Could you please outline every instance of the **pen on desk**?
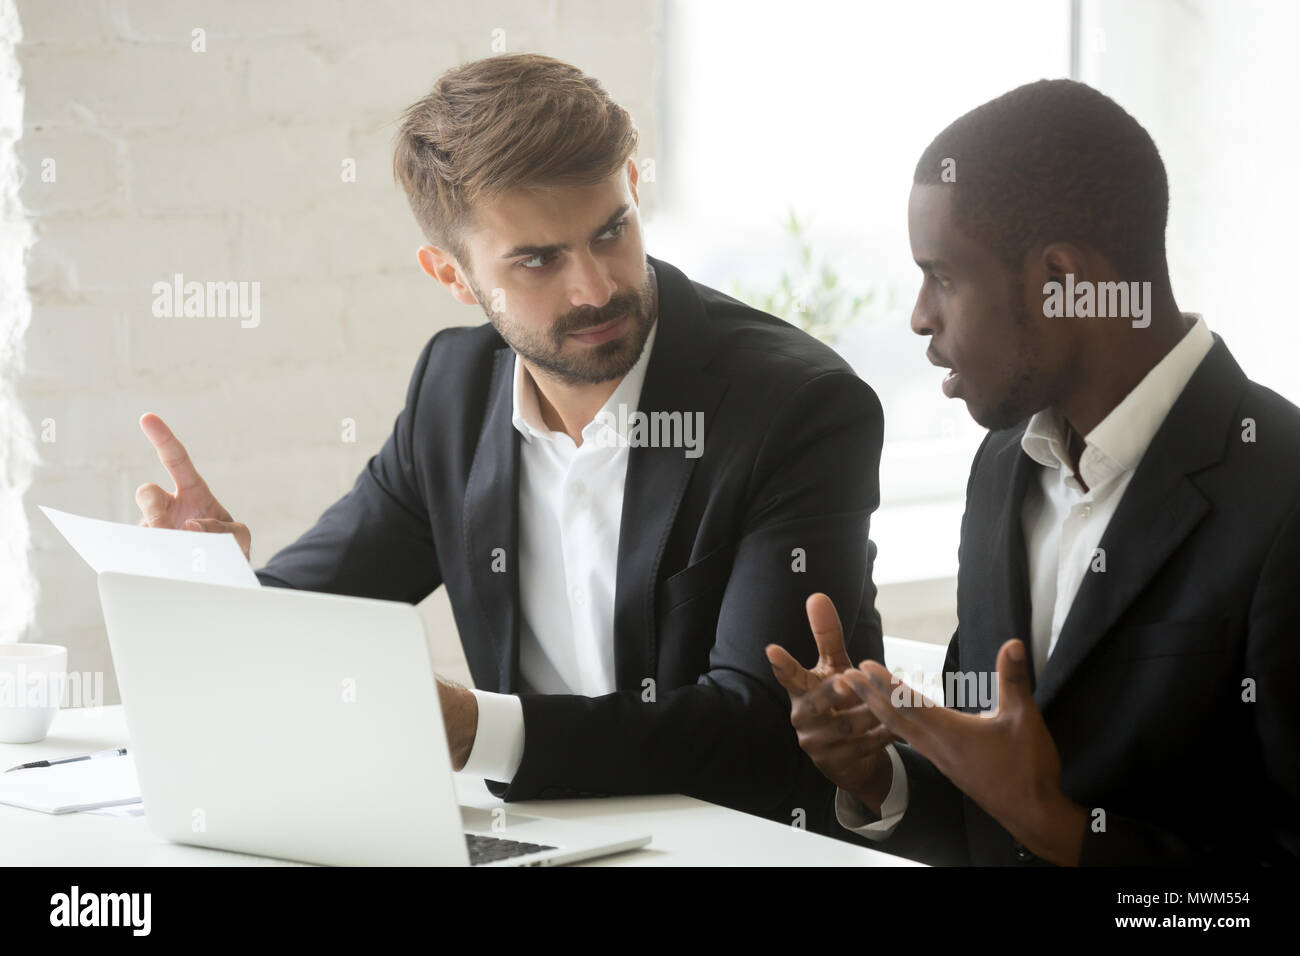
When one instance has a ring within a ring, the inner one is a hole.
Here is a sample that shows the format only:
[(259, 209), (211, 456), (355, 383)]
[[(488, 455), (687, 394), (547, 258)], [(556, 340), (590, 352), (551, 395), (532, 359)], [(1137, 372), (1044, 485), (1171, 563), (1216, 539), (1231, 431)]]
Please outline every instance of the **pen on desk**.
[(122, 756), (127, 754), (127, 748), (121, 747), (110, 750), (84, 755), (48, 760), (41, 760), (18, 765), (3, 772), (10, 772), (16, 770), (48, 767), (60, 764), (106, 757)]

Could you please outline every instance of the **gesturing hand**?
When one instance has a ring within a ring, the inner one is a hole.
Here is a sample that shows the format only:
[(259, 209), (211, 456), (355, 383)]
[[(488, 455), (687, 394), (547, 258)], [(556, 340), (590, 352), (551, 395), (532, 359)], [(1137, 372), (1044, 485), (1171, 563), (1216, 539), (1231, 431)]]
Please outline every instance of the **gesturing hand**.
[(233, 534), (245, 557), (250, 558), (251, 534), (247, 526), (234, 520), (217, 500), (196, 470), (183, 446), (159, 416), (147, 412), (140, 420), (140, 426), (156, 450), (160, 460), (175, 484), (175, 492), (169, 493), (155, 483), (146, 483), (137, 488), (134, 498), (142, 513), (139, 524), (153, 527)]
[(1069, 798), (1062, 789), (1060, 755), (1031, 692), (1023, 641), (1005, 641), (997, 657), (998, 698), (996, 712), (969, 715), (952, 708), (924, 705), (926, 700), (873, 661), (863, 662), (859, 673), (847, 677), (882, 723), (927, 759), (1027, 848), (1042, 858), (1063, 865), (1077, 864), (1088, 820), (1087, 810)]
[(806, 611), (819, 654), (816, 666), (807, 671), (781, 645), (769, 644), (765, 650), (777, 678), (791, 698), (791, 719), (800, 745), (824, 776), (877, 813), (892, 781), (892, 767), (884, 746), (896, 738), (884, 727), (843, 675), (857, 673), (845, 650), (841, 622), (829, 596), (817, 592), (806, 601)]

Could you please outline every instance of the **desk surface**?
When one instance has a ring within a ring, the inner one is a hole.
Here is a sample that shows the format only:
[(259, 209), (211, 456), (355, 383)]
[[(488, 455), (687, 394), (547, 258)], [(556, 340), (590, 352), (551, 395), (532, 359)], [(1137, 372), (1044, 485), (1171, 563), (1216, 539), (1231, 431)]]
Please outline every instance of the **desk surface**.
[[(511, 802), (511, 811), (617, 825), (653, 834), (647, 848), (592, 861), (589, 865), (796, 865), (883, 866), (915, 865), (910, 861), (677, 794), (588, 800)], [(62, 865), (67, 866), (271, 866), (298, 865), (287, 861), (169, 843), (154, 835), (144, 817), (117, 817), (86, 813), (52, 815), (0, 805), (0, 866)], [(128, 744), (121, 706), (65, 710), (56, 717), (50, 736), (39, 744), (0, 744), (0, 769), (35, 760), (94, 752)], [(456, 784), (461, 804), (487, 808), (505, 805), (477, 779), (457, 777)]]

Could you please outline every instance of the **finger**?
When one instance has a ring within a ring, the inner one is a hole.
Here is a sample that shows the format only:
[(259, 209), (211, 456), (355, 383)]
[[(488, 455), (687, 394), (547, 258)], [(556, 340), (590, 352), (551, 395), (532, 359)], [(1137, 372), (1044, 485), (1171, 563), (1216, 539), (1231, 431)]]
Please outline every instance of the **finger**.
[(849, 771), (863, 761), (882, 753), (888, 744), (899, 741), (880, 726), (863, 734), (849, 738), (836, 738), (825, 744), (819, 739), (800, 735), (799, 744), (824, 773), (836, 767)]
[(135, 500), (142, 513), (141, 525), (156, 526), (162, 523), (174, 500), (173, 496), (154, 483), (146, 483), (138, 487), (135, 494)]
[(882, 749), (890, 743), (902, 740), (877, 720), (877, 725), (863, 733), (859, 739), (859, 753), (863, 755)]
[(867, 700), (867, 692), (870, 685), (870, 679), (864, 671), (860, 669), (862, 665), (860, 667), (843, 673), (841, 677), (844, 684), (862, 701)]
[(238, 529), (245, 527), (237, 523), (222, 521), (218, 519), (206, 518), (190, 518), (185, 523), (185, 530), (213, 533), (229, 533), (239, 539)]
[[(906, 740), (930, 756), (925, 746), (930, 735), (925, 719), (935, 708), (925, 706), (926, 698), (892, 675), (878, 662), (867, 660), (860, 665), (859, 671), (866, 680), (845, 677), (863, 696), (863, 700), (889, 732)], [(910, 706), (915, 701), (918, 706)]]
[(831, 719), (843, 710), (860, 705), (861, 701), (851, 687), (844, 683), (836, 684), (834, 680), (837, 675), (821, 679), (814, 674), (808, 674), (809, 690), (794, 700), (792, 720), (797, 716), (801, 720), (807, 722)]
[[(875, 662), (864, 661), (858, 668), (840, 675), (842, 680), (850, 687), (859, 698), (865, 700), (865, 693), (872, 684), (873, 679), (887, 688), (889, 694), (904, 706), (938, 708), (943, 706), (941, 702), (933, 700), (914, 688), (901, 677), (888, 671), (881, 665)], [(874, 664), (876, 669), (869, 674), (867, 670), (868, 663)]]
[(999, 650), (996, 663), (998, 678), (998, 700), (996, 704), (994, 717), (1006, 711), (1019, 714), (1028, 706), (1034, 706), (1024, 642), (1014, 638), (1004, 643)]
[(140, 425), (145, 434), (156, 449), (159, 459), (175, 483), (178, 494), (193, 488), (204, 487), (205, 484), (192, 463), (184, 447), (161, 418), (152, 413), (147, 413), (140, 418)]
[(815, 679), (781, 645), (771, 644), (764, 649), (778, 681), (787, 691), (792, 698), (803, 696), (811, 686), (815, 686)]
[(863, 702), (851, 684), (847, 680), (841, 679), (850, 672), (845, 671), (822, 680), (821, 684), (814, 693), (821, 700), (827, 704), (829, 714), (834, 715), (851, 708), (858, 706)]
[(811, 629), (819, 652), (819, 664), (823, 664), (833, 671), (845, 670), (853, 666), (848, 657), (844, 644), (842, 627), (837, 612), (831, 599), (825, 593), (813, 593), (806, 602), (806, 611)]
[(251, 543), (251, 533), (245, 524), (236, 522), (232, 524), (232, 532), (246, 559), (250, 559)]
[(190, 518), (185, 523), (185, 530), (213, 533), (228, 533), (233, 535), (247, 557), (252, 535), (245, 524), (206, 518)]
[(843, 757), (857, 760), (869, 757), (884, 750), (886, 746), (892, 743), (901, 742), (901, 738), (893, 734), (883, 725), (878, 725), (856, 737), (845, 739), (826, 754), (831, 758)]
[(891, 677), (881, 664), (866, 660), (859, 668), (869, 680), (854, 685), (866, 687), (866, 702), (887, 729), (927, 757), (942, 771), (951, 766), (953, 761), (966, 752), (972, 735), (980, 732), (980, 725), (985, 723), (980, 717), (938, 705), (903, 681)]
[(823, 746), (855, 741), (880, 726), (880, 722), (867, 704), (861, 703), (855, 707), (816, 723), (798, 729), (809, 739), (818, 741)]

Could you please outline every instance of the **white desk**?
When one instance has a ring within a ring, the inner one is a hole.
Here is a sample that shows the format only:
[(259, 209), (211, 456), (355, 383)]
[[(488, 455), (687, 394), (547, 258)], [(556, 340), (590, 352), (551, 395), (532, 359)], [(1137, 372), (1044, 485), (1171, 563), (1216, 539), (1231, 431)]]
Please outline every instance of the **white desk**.
[[(590, 865), (798, 865), (874, 866), (918, 865), (907, 860), (683, 796), (675, 795), (577, 800), (517, 802), (509, 804), (511, 811), (616, 824), (651, 833), (654, 840), (644, 849), (592, 861)], [(0, 866), (280, 866), (297, 864), (279, 860), (169, 843), (155, 837), (144, 818), (113, 817), (87, 813), (52, 815), (0, 805)], [(37, 745), (0, 744), (0, 770), (34, 760), (93, 752), (128, 744), (121, 706), (68, 710), (58, 714), (49, 737)], [(504, 805), (479, 780), (456, 778), (461, 803), (486, 808)]]

